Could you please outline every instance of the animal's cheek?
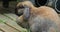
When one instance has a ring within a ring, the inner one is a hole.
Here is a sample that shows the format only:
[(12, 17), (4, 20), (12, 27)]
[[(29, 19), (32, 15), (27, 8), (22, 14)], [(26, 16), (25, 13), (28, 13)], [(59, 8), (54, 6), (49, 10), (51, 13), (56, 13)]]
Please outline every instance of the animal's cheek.
[(57, 32), (55, 31), (57, 30), (52, 27), (50, 27), (49, 31), (52, 32)]

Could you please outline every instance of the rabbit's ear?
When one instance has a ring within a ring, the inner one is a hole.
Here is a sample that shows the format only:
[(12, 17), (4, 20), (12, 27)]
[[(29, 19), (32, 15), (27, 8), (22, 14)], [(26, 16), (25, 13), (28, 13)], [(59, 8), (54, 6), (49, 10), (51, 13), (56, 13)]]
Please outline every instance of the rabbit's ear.
[(30, 7), (29, 7), (25, 5), (24, 4), (24, 8), (25, 8), (23, 12), (24, 19), (27, 20), (29, 19), (30, 15)]

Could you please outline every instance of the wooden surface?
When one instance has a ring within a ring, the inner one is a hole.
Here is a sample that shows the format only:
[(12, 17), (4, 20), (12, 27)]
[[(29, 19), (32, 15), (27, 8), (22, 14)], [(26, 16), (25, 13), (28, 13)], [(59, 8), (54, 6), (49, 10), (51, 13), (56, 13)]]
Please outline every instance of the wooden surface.
[(0, 22), (0, 31), (3, 32), (1, 31), (8, 32), (27, 32), (27, 30), (18, 25), (15, 21), (16, 21), (17, 16), (14, 14), (10, 14), (12, 13), (8, 14), (0, 14), (0, 20), (4, 22)]
[(2, 1), (0, 1), (0, 32), (26, 32), (28, 31), (20, 26), (15, 22), (18, 16), (14, 14), (15, 10), (16, 2), (14, 1), (9, 2), (9, 8), (4, 8), (2, 5)]

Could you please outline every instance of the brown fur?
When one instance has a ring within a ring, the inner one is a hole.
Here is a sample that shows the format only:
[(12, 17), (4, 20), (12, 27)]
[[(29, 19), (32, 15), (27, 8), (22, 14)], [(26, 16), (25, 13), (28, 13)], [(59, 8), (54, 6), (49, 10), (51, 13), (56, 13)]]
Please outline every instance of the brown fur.
[[(38, 8), (34, 7), (32, 3), (28, 1), (23, 1), (25, 2), (18, 3), (17, 7), (18, 6), (22, 5), (21, 6), (27, 5), (30, 9), (30, 18), (28, 20), (29, 25), (30, 23), (30, 27), (33, 23), (34, 25), (33, 19), (37, 17), (41, 17), (50, 19), (51, 20), (55, 23), (57, 24), (55, 25), (57, 25), (59, 29), (57, 30), (60, 30), (60, 22), (58, 14), (56, 13), (54, 9), (51, 8), (46, 6), (42, 6)], [(25, 23), (24, 20), (23, 16), (24, 18), (24, 15), (23, 15), (18, 19), (22, 22), (19, 23)], [(53, 29), (54, 31), (56, 30), (54, 29)], [(51, 30), (51, 32), (52, 32), (52, 31)]]

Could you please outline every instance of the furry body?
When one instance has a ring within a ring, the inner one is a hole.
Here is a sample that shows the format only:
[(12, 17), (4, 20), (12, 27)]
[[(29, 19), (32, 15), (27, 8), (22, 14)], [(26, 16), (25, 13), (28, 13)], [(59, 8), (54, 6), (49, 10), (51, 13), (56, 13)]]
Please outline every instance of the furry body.
[[(19, 19), (17, 23), (18, 23), (24, 27), (27, 28), (27, 26), (29, 26), (31, 31), (31, 32), (48, 32), (48, 30), (49, 30), (49, 32), (56, 32), (56, 29), (57, 29), (58, 32), (60, 32), (60, 20), (59, 20), (59, 17), (55, 10), (51, 8), (46, 6), (41, 6), (41, 7), (37, 8), (33, 6), (33, 4), (30, 2), (29, 1), (26, 1), (18, 4), (17, 6), (20, 6), (20, 7), (23, 6), (25, 8), (29, 7), (29, 10), (28, 9), (25, 9), (23, 10), (23, 15), (18, 18)], [(27, 11), (30, 11), (27, 13)], [(26, 5), (27, 7), (24, 6)], [(27, 22), (25, 20), (27, 20)], [(50, 23), (49, 25), (48, 23)], [(50, 25), (52, 26), (50, 27)], [(56, 26), (58, 27), (56, 28)], [(26, 17), (26, 16), (28, 16)], [(24, 19), (26, 19), (24, 20)], [(28, 25), (28, 24), (30, 24)], [(44, 25), (46, 25), (44, 26)], [(47, 27), (49, 27), (47, 28)], [(30, 4), (30, 5), (29, 5)], [(21, 5), (21, 6), (20, 5)], [(26, 14), (25, 14), (26, 13)], [(25, 26), (26, 25), (26, 26)], [(50, 30), (49, 29), (50, 29)]]

